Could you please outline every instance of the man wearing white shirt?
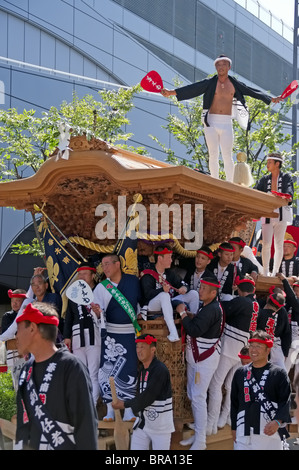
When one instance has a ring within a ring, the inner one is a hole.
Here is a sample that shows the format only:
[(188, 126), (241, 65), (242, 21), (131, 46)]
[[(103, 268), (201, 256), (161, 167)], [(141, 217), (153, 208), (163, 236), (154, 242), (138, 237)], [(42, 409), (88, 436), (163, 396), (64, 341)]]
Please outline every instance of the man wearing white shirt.
[[(133, 275), (122, 273), (120, 259), (116, 254), (110, 254), (103, 257), (101, 264), (106, 279), (98, 284), (94, 291), (94, 297), (92, 306), (94, 311), (102, 314), (105, 325), (101, 330), (102, 339), (101, 350), (101, 360), (98, 378), (102, 400), (107, 406), (107, 413), (103, 421), (114, 421), (114, 411), (112, 407), (112, 398), (109, 377), (114, 376), (116, 392), (120, 400), (129, 400), (135, 397), (137, 382), (137, 360), (135, 340), (135, 333), (138, 328), (137, 319), (137, 307), (140, 295), (139, 279)], [(135, 419), (131, 409), (127, 407), (123, 419), (127, 421)]]

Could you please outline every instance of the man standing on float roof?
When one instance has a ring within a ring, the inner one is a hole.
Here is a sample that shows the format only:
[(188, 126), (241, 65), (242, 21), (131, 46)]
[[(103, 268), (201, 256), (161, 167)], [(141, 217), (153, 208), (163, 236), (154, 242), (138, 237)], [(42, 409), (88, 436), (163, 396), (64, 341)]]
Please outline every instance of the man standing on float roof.
[[(288, 198), (288, 205), (273, 210), (278, 214), (278, 217), (269, 218), (261, 217), (262, 233), (262, 257), (263, 273), (266, 277), (270, 275), (275, 276), (279, 271), (283, 258), (284, 239), (286, 231), (288, 225), (292, 225), (293, 219), (292, 203), (294, 194), (294, 190), (293, 177), (291, 173), (286, 173), (281, 170), (284, 159), (283, 155), (279, 152), (272, 152), (267, 155), (266, 159), (268, 174), (263, 175), (253, 188), (266, 193), (274, 193), (282, 194)], [(271, 256), (272, 241), (274, 238), (274, 256), (272, 273), (269, 272), (269, 268)]]
[(210, 78), (205, 79), (183, 87), (171, 90), (162, 89), (161, 94), (166, 97), (172, 96), (176, 96), (178, 101), (191, 99), (198, 96), (203, 95), (203, 112), (202, 116), (204, 127), (204, 133), (209, 155), (209, 168), (211, 176), (215, 178), (219, 178), (219, 148), (220, 146), (227, 181), (233, 182), (234, 165), (232, 152), (234, 137), (233, 132), (232, 119), (236, 118), (242, 128), (248, 129), (249, 115), (244, 96), (245, 95), (261, 100), (267, 104), (281, 102), (281, 97), (272, 98), (268, 95), (256, 89), (249, 87), (228, 74), (232, 64), (231, 58), (221, 54), (214, 62), (217, 74)]

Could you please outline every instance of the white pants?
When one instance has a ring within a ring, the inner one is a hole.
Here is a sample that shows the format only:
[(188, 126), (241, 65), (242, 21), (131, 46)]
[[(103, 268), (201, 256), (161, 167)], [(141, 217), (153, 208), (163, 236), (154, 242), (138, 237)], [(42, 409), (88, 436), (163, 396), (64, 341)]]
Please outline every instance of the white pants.
[(299, 371), (299, 339), (297, 339), (292, 341), (291, 348), (290, 346), (288, 357), (286, 358), (285, 365), (287, 372), (289, 373), (292, 367), (294, 366), (294, 376), (296, 376)]
[(274, 344), (272, 348), (271, 349), (270, 358), (270, 362), (278, 367), (279, 367), (286, 370), (285, 359), (281, 346), (277, 344), (275, 344), (275, 340), (274, 339)]
[(98, 375), (100, 366), (101, 348), (100, 346), (84, 346), (86, 347), (81, 347), (73, 350), (73, 354), (81, 360), (85, 364), (88, 369), (92, 384), (92, 391), (93, 399), (96, 406), (99, 395), (99, 390)]
[(171, 303), (171, 299), (170, 295), (166, 292), (160, 292), (157, 296), (150, 300), (148, 306), (148, 310), (159, 311), (157, 310), (162, 310), (163, 316), (166, 324), (169, 331), (170, 335), (178, 337), (177, 330), (174, 321), (173, 312), (173, 308)]
[(274, 237), (274, 255), (273, 270), (272, 272), (274, 276), (278, 272), (283, 258), (283, 254), (284, 238), (287, 226), (287, 221), (280, 221), (277, 219), (271, 218), (269, 224), (262, 223), (262, 238), (263, 242), (262, 247), (262, 254), (263, 274), (267, 276), (269, 271), (269, 266), (271, 255), (271, 250), (273, 235)]
[(202, 448), (206, 445), (207, 410), (207, 393), (211, 381), (219, 362), (219, 355), (216, 350), (209, 358), (194, 364), (187, 363), (187, 395), (191, 402), (195, 428), (195, 439)]
[(185, 294), (180, 294), (172, 298), (172, 300), (177, 301), (188, 304), (190, 312), (195, 314), (198, 312), (199, 306), (199, 295), (197, 291), (195, 290), (191, 290)]
[(199, 297), (197, 291), (191, 290), (185, 294), (179, 295), (171, 299), (170, 295), (166, 292), (162, 292), (152, 299), (150, 301), (148, 305), (148, 310), (156, 311), (161, 309), (167, 326), (170, 334), (177, 336), (177, 332), (176, 327), (174, 321), (173, 312), (173, 308), (171, 300), (178, 300), (189, 305), (190, 311), (193, 313), (197, 313), (199, 305)]
[(227, 376), (226, 377), (224, 384), (225, 392), (225, 397), (224, 397), (218, 422), (218, 427), (221, 428), (225, 426), (225, 424), (230, 424), (231, 422), (230, 416), (231, 404), (231, 387), (233, 378), (236, 371), (240, 366), (241, 364), (240, 362), (231, 368)]
[(220, 358), (218, 366), (214, 374), (209, 387), (208, 414), (208, 428), (212, 430), (217, 430), (217, 425), (221, 410), (221, 406), (223, 398), (222, 387), (228, 374), (237, 364), (241, 365), (239, 359), (234, 359), (224, 355), (220, 355)]
[(133, 430), (131, 441), (130, 450), (150, 450), (150, 443), (153, 450), (169, 450), (171, 441), (171, 433), (167, 434), (153, 434), (149, 435), (145, 430), (138, 428), (135, 430)]
[(24, 358), (19, 357), (19, 354), (17, 350), (8, 350), (7, 352), (7, 356), (6, 361), (8, 369), (11, 373), (13, 384), (14, 390), (16, 391), (18, 390), (18, 386), (19, 376), (22, 368), (25, 362)]
[(232, 182), (234, 173), (234, 162), (232, 157), (232, 153), (234, 138), (232, 122), (232, 117), (228, 115), (208, 114), (208, 123), (210, 127), (204, 125), (204, 132), (209, 154), (209, 168), (211, 176), (215, 178), (219, 178), (219, 148), (221, 149), (221, 153), (224, 165), (224, 169), (226, 176), (226, 180)]
[(250, 436), (239, 436), (234, 444), (234, 450), (283, 450), (283, 444), (277, 432), (274, 436), (267, 436), (264, 434), (254, 434), (252, 432)]

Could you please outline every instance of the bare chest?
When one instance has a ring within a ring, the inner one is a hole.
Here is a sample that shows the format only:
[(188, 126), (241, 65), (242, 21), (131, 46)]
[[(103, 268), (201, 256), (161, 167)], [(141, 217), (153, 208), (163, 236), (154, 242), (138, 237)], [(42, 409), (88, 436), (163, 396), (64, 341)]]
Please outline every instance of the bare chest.
[(232, 101), (233, 98), (235, 93), (235, 89), (231, 81), (227, 78), (226, 80), (222, 81), (218, 79), (215, 93), (215, 97), (217, 95), (218, 97), (222, 99), (226, 99)]
[(232, 104), (233, 98), (235, 93), (235, 89), (233, 85), (229, 79), (222, 81), (218, 80), (212, 105), (210, 109), (210, 113), (219, 114), (231, 114)]

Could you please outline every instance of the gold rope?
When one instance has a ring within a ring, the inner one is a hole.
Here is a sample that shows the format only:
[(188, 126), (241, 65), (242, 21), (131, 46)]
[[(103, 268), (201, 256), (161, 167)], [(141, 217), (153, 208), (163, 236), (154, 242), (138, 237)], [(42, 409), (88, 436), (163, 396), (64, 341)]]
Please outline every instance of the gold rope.
[(101, 245), (95, 243), (78, 236), (73, 236), (68, 239), (72, 242), (98, 252), (103, 253), (109, 253), (113, 252), (114, 248), (114, 245), (101, 246)]
[[(114, 245), (102, 246), (98, 244), (78, 236), (73, 236), (68, 238), (71, 242), (82, 246), (100, 253), (112, 253), (114, 249)], [(186, 257), (192, 257), (196, 256), (196, 250), (188, 250), (184, 249), (177, 239), (173, 238), (172, 234), (168, 234), (167, 238), (172, 240), (174, 244), (174, 248), (177, 253)], [(139, 240), (141, 241), (145, 239), (153, 241), (162, 242), (161, 236), (155, 237), (150, 237), (148, 234), (146, 237), (142, 236)], [(63, 241), (61, 243), (65, 245), (66, 241)]]

